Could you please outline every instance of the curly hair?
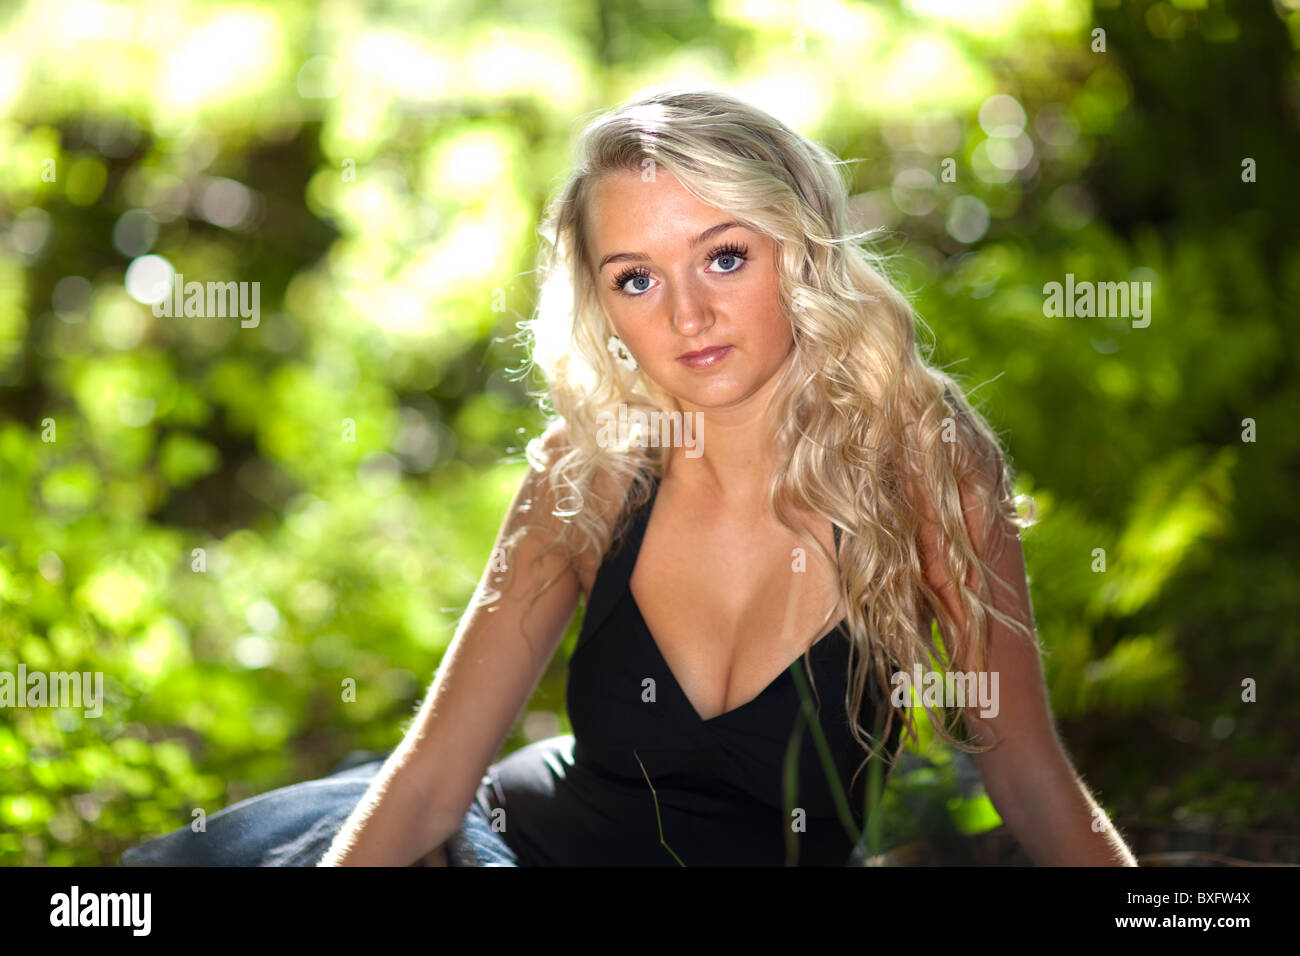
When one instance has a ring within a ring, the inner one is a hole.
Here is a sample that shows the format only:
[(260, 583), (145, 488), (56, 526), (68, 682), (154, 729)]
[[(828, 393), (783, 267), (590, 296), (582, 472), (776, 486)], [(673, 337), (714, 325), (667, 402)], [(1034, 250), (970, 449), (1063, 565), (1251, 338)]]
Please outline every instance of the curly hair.
[[(987, 613), (1027, 631), (987, 602), (989, 576), (1000, 579), (974, 547), (964, 519), (962, 491), (973, 488), (986, 510), (1024, 528), (1010, 493), (1012, 473), (999, 439), (949, 375), (927, 364), (916, 339), (917, 317), (906, 298), (886, 276), (885, 258), (866, 248), (871, 234), (847, 232), (848, 186), (840, 159), (760, 109), (720, 91), (669, 89), (646, 94), (593, 119), (578, 138), (572, 172), (546, 210), (538, 259), (539, 299), (532, 317), (520, 323), (521, 339), (546, 388), (534, 393), (551, 426), (524, 449), (531, 468), (546, 473), (562, 528), (552, 545), (572, 560), (582, 554), (603, 555), (620, 544), (632, 511), (649, 500), (652, 476), (663, 477), (664, 451), (655, 445), (599, 442), (600, 422), (623, 404), (627, 414), (671, 415), (679, 405), (640, 370), (621, 365), (604, 345), (608, 332), (592, 268), (585, 215), (595, 185), (607, 174), (656, 166), (670, 172), (691, 194), (775, 240), (781, 305), (792, 326), (795, 354), (777, 388), (771, 418), (778, 461), (767, 502), (780, 523), (823, 552), (820, 543), (788, 521), (789, 508), (819, 513), (845, 532), (839, 551), (839, 590), (846, 607), (851, 646), (846, 706), (854, 739), (873, 757), (872, 734), (860, 726), (862, 700), (874, 676), (877, 699), (889, 700), (893, 672), (936, 661), (964, 661), (986, 669)], [(961, 635), (923, 570), (918, 531), (928, 517), (949, 542), (940, 555), (969, 627)], [(613, 524), (600, 517), (606, 504), (594, 486), (602, 473), (627, 490), (627, 505)], [(985, 750), (953, 736), (961, 712), (938, 704), (933, 724), (941, 737), (970, 753)], [(904, 729), (916, 734), (910, 707), (890, 706), (880, 743), (883, 748), (901, 708)], [(937, 616), (944, 638), (935, 635), (931, 623)], [(564, 442), (549, 441), (562, 428)]]

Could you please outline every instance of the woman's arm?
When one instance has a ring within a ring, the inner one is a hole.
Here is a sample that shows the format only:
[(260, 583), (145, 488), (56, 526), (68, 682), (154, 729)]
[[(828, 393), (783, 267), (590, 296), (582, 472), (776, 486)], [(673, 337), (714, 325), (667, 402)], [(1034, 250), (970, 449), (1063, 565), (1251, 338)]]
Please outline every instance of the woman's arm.
[[(488, 766), (492, 762), (567, 630), (581, 591), (578, 574), (555, 549), (540, 561), (533, 561), (559, 522), (551, 514), (553, 503), (544, 491), (543, 473), (529, 469), (501, 526), (492, 555), (502, 555), (516, 567), (508, 589), (488, 605), (481, 600), (502, 569), (491, 559), (426, 697), (400, 745), (390, 755), (318, 865), (408, 865), (422, 858), (436, 865), (446, 865), (443, 845), (460, 825)], [(504, 546), (509, 535), (524, 519), (544, 528), (523, 535), (512, 550)], [(544, 446), (552, 457), (565, 441), (558, 429), (548, 434)], [(559, 572), (558, 578), (529, 606), (534, 590)]]
[[(964, 717), (973, 741), (981, 745), (999, 740), (995, 748), (975, 756), (985, 788), (998, 813), (1037, 865), (1138, 865), (1132, 853), (1096, 803), (1067, 756), (1053, 723), (1038, 648), (1033, 640), (988, 614), (987, 670), (998, 675), (996, 715), (979, 717), (979, 707), (966, 707)], [(973, 547), (1007, 586), (990, 580), (994, 608), (1036, 633), (1019, 529), (1002, 515), (995, 516), (991, 526), (982, 492), (993, 486), (998, 469), (989, 461), (979, 479), (981, 486), (960, 488), (963, 508)], [(926, 578), (960, 628), (966, 626), (954, 585), (937, 556), (945, 552), (948, 542), (931, 507), (922, 507), (921, 553)]]

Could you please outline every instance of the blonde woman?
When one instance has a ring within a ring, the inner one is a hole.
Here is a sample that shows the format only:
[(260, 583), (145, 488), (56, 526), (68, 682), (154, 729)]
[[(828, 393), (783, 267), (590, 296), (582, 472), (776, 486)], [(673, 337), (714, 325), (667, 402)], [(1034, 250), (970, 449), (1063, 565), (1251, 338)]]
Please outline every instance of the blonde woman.
[[(272, 837), (322, 865), (499, 864), (536, 865), (844, 865), (864, 822), (869, 762), (892, 766), (918, 700), (931, 705), (941, 736), (974, 753), (992, 803), (1036, 864), (1136, 865), (1071, 765), (1055, 732), (1042, 676), (1007, 461), (996, 437), (951, 378), (926, 364), (915, 343), (915, 314), (847, 225), (842, 166), (826, 151), (759, 109), (721, 92), (671, 90), (639, 98), (593, 120), (579, 139), (576, 166), (546, 214), (539, 307), (524, 329), (532, 365), (542, 374), (551, 426), (528, 446), (529, 470), (503, 520), (491, 561), (423, 704), (400, 745), (384, 760), (357, 767), (345, 799), (321, 797), (295, 830)], [(581, 597), (586, 609), (565, 692), (573, 734), (540, 741), (497, 761), (502, 744), (565, 634)], [(938, 668), (996, 693), (967, 707), (910, 693), (907, 677)]]

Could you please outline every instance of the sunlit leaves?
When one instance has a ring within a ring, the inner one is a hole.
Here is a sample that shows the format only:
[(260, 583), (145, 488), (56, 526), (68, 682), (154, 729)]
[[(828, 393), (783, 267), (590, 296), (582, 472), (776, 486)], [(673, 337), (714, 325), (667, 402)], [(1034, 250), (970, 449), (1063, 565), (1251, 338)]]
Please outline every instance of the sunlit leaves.
[(1238, 453), (1229, 447), (1210, 458), (1194, 449), (1180, 453), (1149, 471), (1134, 503), (1131, 520), (1117, 546), (1114, 572), (1096, 594), (1094, 610), (1104, 605), (1118, 615), (1131, 614), (1153, 599), (1169, 579), (1179, 572), (1181, 563), (1194, 555), (1196, 546), (1225, 532), (1232, 493), (1231, 470)]
[(213, 472), (220, 464), (220, 452), (216, 447), (185, 433), (171, 433), (164, 439), (159, 454), (159, 466), (163, 476), (169, 485), (180, 487), (190, 484), (197, 479)]

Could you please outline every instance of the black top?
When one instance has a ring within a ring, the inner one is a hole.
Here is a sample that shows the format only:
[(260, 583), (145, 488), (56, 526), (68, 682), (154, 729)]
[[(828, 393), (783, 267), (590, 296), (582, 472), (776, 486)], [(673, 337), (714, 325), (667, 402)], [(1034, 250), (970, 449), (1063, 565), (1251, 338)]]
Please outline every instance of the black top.
[[(485, 810), (505, 809), (502, 836), (524, 866), (668, 866), (687, 865), (781, 866), (787, 862), (787, 837), (793, 835), (796, 865), (845, 865), (853, 849), (852, 839), (839, 819), (810, 727), (799, 732), (796, 794), (789, 812), (783, 799), (783, 768), (801, 702), (792, 671), (803, 664), (803, 655), (752, 700), (706, 721), (699, 716), (676, 681), (646, 625), (629, 585), (659, 484), (655, 478), (651, 498), (629, 522), (627, 546), (612, 549), (598, 571), (575, 649), (569, 659), (566, 703), (573, 733), (524, 746), (489, 768), (476, 798)], [(850, 733), (845, 705), (849, 640), (843, 619), (809, 650), (813, 680), (807, 683), (823, 731), (856, 824), (861, 829), (869, 766), (861, 768), (851, 792), (848, 784), (867, 754)], [(859, 720), (870, 731), (874, 726), (878, 698), (873, 681)], [(901, 722), (896, 721), (887, 746), (896, 752)]]

